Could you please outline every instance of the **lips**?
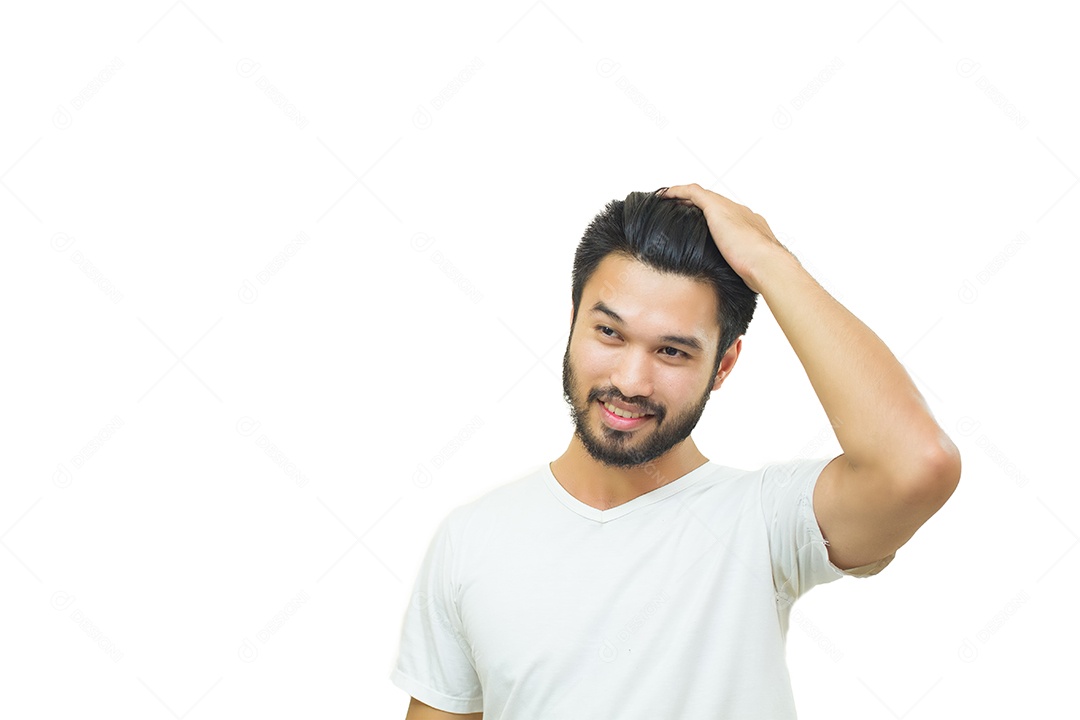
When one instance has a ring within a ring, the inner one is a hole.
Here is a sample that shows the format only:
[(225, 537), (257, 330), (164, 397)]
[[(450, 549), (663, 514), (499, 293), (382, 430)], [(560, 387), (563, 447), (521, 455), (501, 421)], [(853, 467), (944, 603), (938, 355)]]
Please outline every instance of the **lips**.
[[(613, 429), (626, 431), (635, 429), (650, 421), (655, 416), (648, 414), (634, 418), (628, 418), (622, 417), (609, 409), (610, 404), (599, 400), (597, 402), (599, 406), (602, 418), (607, 425)], [(618, 406), (614, 406), (619, 412), (624, 410)]]
[(624, 405), (601, 401), (606, 409), (613, 414), (628, 419), (635, 419), (639, 417), (645, 416), (650, 414)]

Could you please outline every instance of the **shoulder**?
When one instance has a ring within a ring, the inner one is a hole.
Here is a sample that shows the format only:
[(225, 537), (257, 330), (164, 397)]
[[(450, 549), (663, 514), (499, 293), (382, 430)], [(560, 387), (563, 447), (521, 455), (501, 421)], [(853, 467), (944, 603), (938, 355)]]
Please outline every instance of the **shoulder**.
[(774, 495), (782, 493), (809, 491), (830, 459), (798, 459), (765, 462), (755, 469), (738, 468), (710, 462), (710, 471), (695, 485), (701, 489), (709, 491), (741, 491)]
[(477, 492), (474, 496), (450, 510), (443, 522), (453, 532), (459, 534), (464, 532), (473, 524), (509, 517), (526, 509), (535, 507), (538, 498), (545, 492), (543, 473), (545, 466), (539, 466), (522, 471), (509, 480)]
[(767, 463), (755, 471), (755, 478), (760, 485), (762, 495), (765, 500), (772, 498), (781, 499), (785, 502), (802, 497), (809, 499), (823, 470), (830, 462), (832, 458), (823, 458), (805, 459), (801, 458)]
[(736, 515), (755, 522), (774, 522), (779, 514), (797, 511), (802, 496), (808, 497), (814, 481), (828, 460), (788, 460), (780, 462), (766, 462), (753, 470), (711, 463), (709, 472), (685, 492), (684, 498), (693, 503), (696, 513), (715, 514), (728, 522)]
[(737, 514), (770, 527), (778, 524), (790, 525), (809, 512), (815, 484), (829, 458), (768, 461), (753, 470), (717, 465), (709, 475), (696, 484), (691, 494), (704, 513), (711, 509), (727, 517)]

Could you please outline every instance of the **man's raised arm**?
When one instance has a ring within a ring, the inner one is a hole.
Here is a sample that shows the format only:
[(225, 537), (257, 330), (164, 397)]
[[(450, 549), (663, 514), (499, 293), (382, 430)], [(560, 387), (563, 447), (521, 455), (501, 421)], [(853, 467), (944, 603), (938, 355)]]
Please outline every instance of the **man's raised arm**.
[(814, 494), (814, 510), (824, 537), (829, 541), (829, 559), (843, 570), (883, 558), (905, 543), (949, 498), (959, 482), (961, 464), (958, 450), (935, 420), (905, 369), (878, 336), (823, 289), (777, 240), (764, 219), (744, 206), (693, 184), (670, 187), (662, 195), (694, 204), (703, 210), (711, 233), (722, 255), (750, 288), (762, 295), (802, 364), (844, 451), (821, 472)]

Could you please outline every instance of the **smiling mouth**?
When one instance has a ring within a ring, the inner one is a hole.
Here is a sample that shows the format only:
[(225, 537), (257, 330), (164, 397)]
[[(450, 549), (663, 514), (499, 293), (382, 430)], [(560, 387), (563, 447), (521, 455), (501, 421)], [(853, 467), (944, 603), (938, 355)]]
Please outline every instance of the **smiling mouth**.
[(636, 419), (644, 417), (651, 417), (652, 414), (648, 413), (633, 413), (626, 411), (611, 404), (601, 401), (604, 408), (614, 415), (626, 419)]

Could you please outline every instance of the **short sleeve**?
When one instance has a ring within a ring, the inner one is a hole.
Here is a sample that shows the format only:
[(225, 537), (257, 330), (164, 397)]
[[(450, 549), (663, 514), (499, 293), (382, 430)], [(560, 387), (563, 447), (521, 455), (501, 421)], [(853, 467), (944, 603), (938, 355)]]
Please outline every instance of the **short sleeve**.
[(814, 586), (834, 581), (844, 576), (867, 577), (877, 574), (894, 559), (895, 553), (869, 564), (845, 570), (840, 569), (829, 561), (827, 543), (821, 532), (813, 507), (813, 492), (822, 470), (831, 462), (831, 458), (811, 460), (801, 460), (766, 466), (763, 471), (761, 492), (762, 510), (768, 530), (774, 582), (778, 595), (791, 603)]
[(451, 517), (447, 516), (440, 525), (433, 536), (415, 582), (403, 622), (398, 658), (390, 678), (395, 685), (427, 705), (446, 712), (463, 714), (481, 712), (483, 707), (481, 686), (473, 664), (471, 651), (463, 630), (455, 594), (453, 575), (454, 549), (451, 536)]

